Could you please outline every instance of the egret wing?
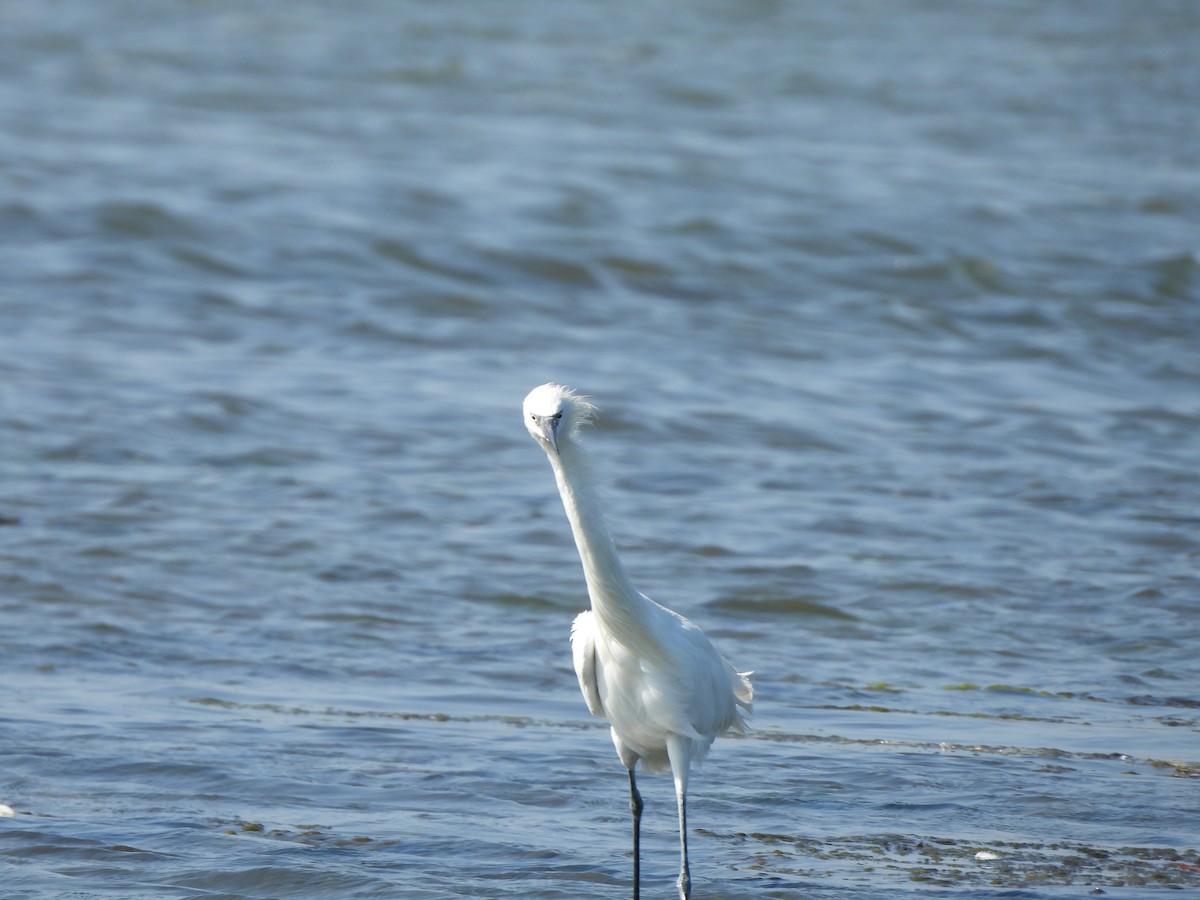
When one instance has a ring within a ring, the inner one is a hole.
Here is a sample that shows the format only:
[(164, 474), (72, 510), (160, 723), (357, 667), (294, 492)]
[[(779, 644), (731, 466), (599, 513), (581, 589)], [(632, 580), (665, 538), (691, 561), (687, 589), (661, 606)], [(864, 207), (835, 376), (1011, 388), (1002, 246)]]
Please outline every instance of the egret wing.
[(582, 694), (589, 710), (594, 716), (605, 717), (597, 676), (597, 664), (595, 642), (596, 634), (592, 611), (588, 610), (579, 614), (573, 622), (571, 637), (574, 667)]

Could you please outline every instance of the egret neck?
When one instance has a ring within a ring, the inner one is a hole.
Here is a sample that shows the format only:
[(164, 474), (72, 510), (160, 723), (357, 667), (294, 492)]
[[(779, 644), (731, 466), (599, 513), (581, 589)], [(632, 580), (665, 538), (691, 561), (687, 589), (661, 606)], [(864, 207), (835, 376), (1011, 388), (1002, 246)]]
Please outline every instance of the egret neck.
[(618, 555), (614, 541), (606, 525), (584, 453), (573, 441), (564, 440), (559, 443), (558, 452), (549, 454), (558, 487), (582, 563), (592, 608), (606, 630), (626, 644), (656, 657), (660, 651), (650, 637), (649, 622), (659, 610), (657, 606), (640, 594), (630, 580)]

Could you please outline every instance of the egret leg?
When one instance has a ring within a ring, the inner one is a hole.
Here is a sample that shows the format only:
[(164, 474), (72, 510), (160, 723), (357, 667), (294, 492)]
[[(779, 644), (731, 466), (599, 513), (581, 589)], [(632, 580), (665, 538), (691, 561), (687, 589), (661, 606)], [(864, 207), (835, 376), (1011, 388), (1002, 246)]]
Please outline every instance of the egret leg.
[(690, 900), (691, 894), (691, 887), (687, 845), (686, 806), (686, 793), (678, 792), (678, 804), (681, 850), (681, 869), (678, 881), (680, 900)]
[(643, 801), (640, 794), (637, 790), (634, 769), (630, 767), (629, 772), (630, 796), (630, 807), (632, 815), (633, 851), (633, 900), (639, 900), (640, 884), (640, 822), (643, 809)]
[(691, 900), (691, 883), (688, 859), (686, 813), (686, 797), (691, 760), (693, 751), (691, 741), (683, 736), (673, 735), (668, 738), (667, 747), (674, 779), (678, 806), (681, 855), (681, 865), (679, 878), (677, 883), (680, 900)]

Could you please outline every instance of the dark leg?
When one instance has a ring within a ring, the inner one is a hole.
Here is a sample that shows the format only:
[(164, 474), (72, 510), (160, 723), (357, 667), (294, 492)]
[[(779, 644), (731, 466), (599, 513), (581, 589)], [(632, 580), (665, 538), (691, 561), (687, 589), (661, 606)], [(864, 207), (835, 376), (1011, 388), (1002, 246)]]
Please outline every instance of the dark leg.
[(633, 900), (639, 900), (640, 882), (640, 823), (643, 807), (643, 802), (636, 785), (634, 769), (630, 767), (629, 772), (630, 796), (630, 807), (632, 815), (633, 839)]

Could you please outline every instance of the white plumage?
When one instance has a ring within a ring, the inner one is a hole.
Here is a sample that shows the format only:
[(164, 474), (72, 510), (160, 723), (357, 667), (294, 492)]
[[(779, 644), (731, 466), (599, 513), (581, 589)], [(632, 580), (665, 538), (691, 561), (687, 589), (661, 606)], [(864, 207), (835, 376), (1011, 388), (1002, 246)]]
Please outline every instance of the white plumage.
[(617, 754), (629, 773), (634, 849), (634, 899), (639, 895), (640, 800), (634, 772), (639, 760), (647, 771), (673, 771), (680, 820), (681, 868), (678, 885), (681, 898), (691, 897), (686, 835), (686, 789), (691, 762), (702, 758), (719, 734), (745, 731), (753, 693), (747, 673), (738, 673), (716, 650), (698, 626), (637, 591), (625, 571), (603, 517), (578, 436), (594, 413), (593, 405), (569, 388), (548, 382), (528, 393), (523, 406), (526, 428), (548, 454), (583, 566), (591, 607), (576, 618), (571, 635), (575, 671), (590, 713), (608, 720)]

